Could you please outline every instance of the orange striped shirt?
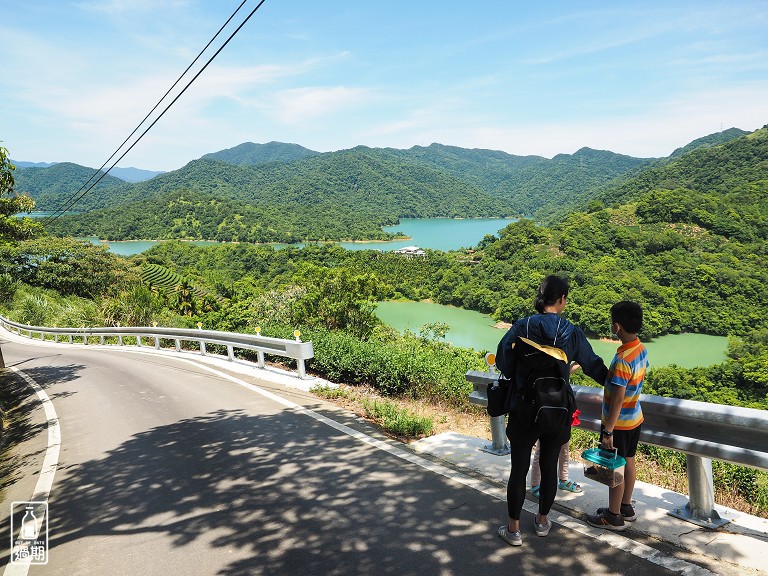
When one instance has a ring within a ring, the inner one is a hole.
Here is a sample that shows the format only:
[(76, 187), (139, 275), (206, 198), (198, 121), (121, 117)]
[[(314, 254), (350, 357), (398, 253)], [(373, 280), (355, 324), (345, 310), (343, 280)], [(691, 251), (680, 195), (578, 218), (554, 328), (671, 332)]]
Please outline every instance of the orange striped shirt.
[(602, 411), (604, 422), (609, 414), (614, 387), (619, 386), (625, 388), (625, 392), (619, 417), (614, 429), (625, 430), (630, 430), (639, 426), (644, 421), (640, 401), (640, 397), (648, 364), (646, 347), (637, 339), (619, 347), (610, 366), (604, 389), (604, 395)]

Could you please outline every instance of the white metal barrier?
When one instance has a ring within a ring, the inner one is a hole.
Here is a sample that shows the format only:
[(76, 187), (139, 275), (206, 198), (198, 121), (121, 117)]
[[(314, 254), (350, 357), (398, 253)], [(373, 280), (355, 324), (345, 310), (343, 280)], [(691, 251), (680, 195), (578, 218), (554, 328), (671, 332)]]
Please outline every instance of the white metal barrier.
[(263, 368), (265, 364), (264, 354), (279, 356), (296, 359), (298, 375), (302, 379), (306, 378), (305, 361), (313, 357), (312, 341), (302, 342), (297, 334), (296, 340), (274, 338), (257, 335), (197, 329), (188, 329), (153, 327), (104, 327), (60, 328), (31, 326), (14, 322), (0, 315), (0, 325), (10, 331), (32, 338), (37, 335), (40, 340), (52, 335), (57, 343), (61, 337), (71, 344), (75, 338), (82, 339), (84, 346), (90, 341), (98, 339), (99, 344), (104, 345), (106, 338), (117, 338), (117, 346), (123, 346), (123, 337), (134, 337), (138, 346), (145, 346), (141, 338), (152, 341), (153, 348), (160, 349), (162, 340), (174, 340), (176, 352), (181, 350), (181, 342), (197, 342), (200, 346), (200, 354), (206, 355), (206, 344), (226, 346), (229, 360), (234, 360), (234, 349), (239, 348), (257, 352), (258, 365)]

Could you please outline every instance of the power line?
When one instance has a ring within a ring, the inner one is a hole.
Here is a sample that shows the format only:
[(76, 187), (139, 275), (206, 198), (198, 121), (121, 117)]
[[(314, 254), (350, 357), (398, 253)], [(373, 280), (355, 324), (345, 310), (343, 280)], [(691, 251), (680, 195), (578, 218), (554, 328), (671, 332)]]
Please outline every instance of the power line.
[[(42, 221), (43, 225), (50, 224), (70, 209), (95, 187), (124, 156), (128, 154), (144, 136), (152, 128), (186, 91), (250, 19), (266, 0), (261, 0), (256, 6), (180, 92), (165, 108), (160, 114), (118, 158), (112, 164), (106, 171), (102, 172), (103, 168), (114, 158), (131, 138), (140, 128), (167, 97), (171, 92), (235, 16), (247, 1), (243, 1), (196, 57), (152, 109), (108, 159), (89, 179), (85, 184), (68, 198), (54, 213)], [(87, 185), (99, 174), (101, 175), (89, 186)]]

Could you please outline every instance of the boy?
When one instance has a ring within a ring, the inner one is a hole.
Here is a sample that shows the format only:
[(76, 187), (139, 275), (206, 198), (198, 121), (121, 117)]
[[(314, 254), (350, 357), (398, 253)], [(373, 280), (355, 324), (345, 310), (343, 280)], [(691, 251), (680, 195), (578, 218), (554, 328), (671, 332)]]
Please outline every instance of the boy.
[(624, 482), (609, 490), (609, 507), (598, 509), (596, 514), (586, 516), (590, 525), (615, 531), (622, 531), (628, 526), (624, 523), (635, 521), (636, 515), (631, 502), (636, 477), (635, 458), (643, 416), (639, 400), (648, 364), (646, 349), (636, 336), (642, 325), (642, 307), (635, 302), (621, 301), (611, 307), (612, 332), (622, 341), (610, 366), (604, 388), (601, 440), (604, 447), (610, 450), (617, 449), (619, 455), (626, 459)]

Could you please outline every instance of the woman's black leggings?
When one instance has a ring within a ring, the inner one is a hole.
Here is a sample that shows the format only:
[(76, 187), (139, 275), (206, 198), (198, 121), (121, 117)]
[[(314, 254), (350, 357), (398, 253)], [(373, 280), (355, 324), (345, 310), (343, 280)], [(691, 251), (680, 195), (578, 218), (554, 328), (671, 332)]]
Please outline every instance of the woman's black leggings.
[(507, 491), (508, 514), (511, 519), (519, 520), (525, 498), (526, 484), (526, 478), (530, 467), (531, 453), (534, 445), (539, 439), (541, 450), (540, 459), (541, 479), (539, 503), (539, 514), (544, 515), (548, 514), (553, 504), (556, 494), (558, 481), (557, 470), (558, 456), (562, 445), (569, 441), (571, 430), (569, 426), (553, 433), (542, 434), (539, 430), (520, 427), (511, 422), (507, 426), (506, 434), (510, 442), (511, 456), (511, 468)]

